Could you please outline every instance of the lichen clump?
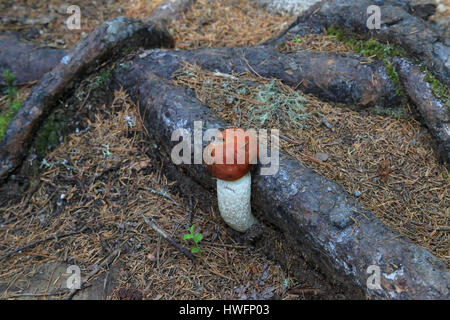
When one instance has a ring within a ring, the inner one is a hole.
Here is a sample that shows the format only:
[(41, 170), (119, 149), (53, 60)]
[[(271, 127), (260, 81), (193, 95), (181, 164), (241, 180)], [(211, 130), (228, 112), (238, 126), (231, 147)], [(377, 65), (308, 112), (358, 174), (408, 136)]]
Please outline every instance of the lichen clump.
[(304, 104), (308, 101), (297, 91), (293, 91), (285, 92), (285, 91), (278, 81), (272, 80), (272, 81), (262, 86), (257, 87), (255, 94), (256, 96), (256, 100), (262, 102), (262, 104), (254, 104), (249, 108), (249, 112), (253, 115), (253, 121), (259, 126), (264, 126), (266, 121), (269, 120), (275, 121), (278, 125), (288, 123), (298, 128), (305, 126), (305, 121), (308, 117), (308, 114), (305, 109)]
[[(257, 128), (274, 127), (290, 128), (295, 130), (303, 128), (307, 125), (307, 121), (310, 115), (305, 108), (307, 100), (302, 93), (282, 84), (282, 81), (271, 79), (258, 79), (261, 81), (255, 82), (250, 74), (242, 75), (230, 75), (218, 73), (213, 73), (203, 72), (199, 66), (187, 64), (185, 68), (176, 72), (174, 79), (177, 84), (191, 86), (195, 83), (198, 89), (198, 96), (201, 101), (210, 106), (217, 108), (217, 111), (221, 113), (225, 121), (237, 114), (242, 120), (245, 115), (249, 115), (250, 125)], [(237, 126), (241, 126), (243, 124), (238, 121), (232, 123)]]

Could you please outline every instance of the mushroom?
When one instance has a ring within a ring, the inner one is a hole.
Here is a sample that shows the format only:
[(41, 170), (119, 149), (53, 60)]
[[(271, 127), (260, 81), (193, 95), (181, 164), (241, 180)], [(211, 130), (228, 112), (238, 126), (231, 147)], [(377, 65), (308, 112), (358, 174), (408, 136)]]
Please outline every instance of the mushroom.
[(251, 168), (257, 163), (258, 153), (258, 146), (256, 137), (249, 131), (237, 128), (228, 128), (217, 135), (215, 140), (210, 143), (205, 149), (205, 160), (207, 168), (217, 180), (217, 189), (218, 205), (220, 213), (225, 222), (232, 228), (240, 232), (245, 232), (257, 221), (252, 214), (250, 201), (251, 195)]

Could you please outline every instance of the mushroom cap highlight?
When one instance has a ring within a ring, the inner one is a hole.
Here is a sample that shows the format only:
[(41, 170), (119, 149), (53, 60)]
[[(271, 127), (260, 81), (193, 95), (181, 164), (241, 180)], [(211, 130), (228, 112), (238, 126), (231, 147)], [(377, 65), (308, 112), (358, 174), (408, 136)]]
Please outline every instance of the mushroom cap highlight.
[(216, 136), (216, 140), (210, 143), (205, 149), (205, 156), (210, 158), (209, 164), (205, 165), (212, 175), (221, 180), (230, 181), (234, 181), (241, 178), (248, 173), (257, 161), (259, 150), (257, 138), (251, 131), (245, 131), (244, 129), (236, 128), (228, 128)]

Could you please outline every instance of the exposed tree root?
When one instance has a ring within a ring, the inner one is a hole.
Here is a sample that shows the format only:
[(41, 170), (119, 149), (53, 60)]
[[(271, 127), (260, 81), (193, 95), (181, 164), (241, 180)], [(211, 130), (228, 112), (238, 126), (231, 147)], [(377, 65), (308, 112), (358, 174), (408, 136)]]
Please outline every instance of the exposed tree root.
[(425, 75), (421, 72), (420, 68), (401, 58), (395, 58), (396, 68), (401, 80), (403, 86), (409, 97), (416, 106), (423, 119), (423, 121), (430, 131), (432, 135), (436, 140), (438, 145), (437, 149), (440, 156), (446, 165), (450, 167), (450, 110), (444, 106), (442, 102), (434, 96), (429, 85), (425, 79)]
[[(67, 50), (45, 48), (41, 48), (37, 46), (21, 42), (15, 34), (9, 33), (0, 35), (0, 70), (8, 69), (15, 74), (17, 85), (23, 84), (38, 80), (46, 73), (59, 63), (62, 57), (67, 54)], [(0, 85), (5, 85), (4, 79), (0, 77)]]
[(368, 19), (367, 8), (375, 3), (369, 0), (332, 0), (330, 1), (323, 1), (315, 5), (302, 15), (281, 35), (267, 42), (267, 44), (277, 45), (297, 35), (301, 36), (308, 33), (321, 33), (330, 26), (335, 26), (360, 35), (371, 36), (383, 41), (398, 44), (413, 56), (424, 62), (429, 69), (433, 71), (442, 82), (450, 86), (450, 53), (449, 40), (440, 35), (424, 20), (413, 15), (408, 11), (409, 7), (407, 1), (391, 0), (385, 0), (376, 4), (380, 7), (381, 21), (380, 29), (368, 29), (367, 24)]
[[(265, 176), (258, 171), (253, 180), (252, 204), (263, 220), (273, 225), (294, 242), (297, 250), (314, 262), (327, 276), (361, 297), (400, 299), (447, 299), (450, 279), (445, 264), (423, 248), (406, 241), (379, 221), (372, 213), (364, 210), (360, 204), (346, 193), (342, 186), (321, 176), (290, 157), (281, 154), (279, 170), (276, 174)], [(262, 77), (275, 77), (294, 87), (329, 100), (365, 106), (374, 105), (385, 107), (398, 103), (394, 83), (390, 80), (382, 63), (378, 61), (369, 63), (359, 56), (304, 51), (290, 54), (280, 53), (273, 45), (253, 47), (205, 49), (193, 51), (150, 50), (116, 66), (113, 76), (114, 84), (125, 87), (139, 105), (147, 130), (155, 136), (167, 155), (177, 142), (171, 142), (172, 131), (181, 127), (193, 132), (193, 121), (203, 121), (203, 130), (210, 128), (222, 128), (228, 126), (197, 99), (192, 90), (170, 84), (170, 78), (185, 62), (197, 64), (206, 69), (226, 73), (252, 72)], [(159, 24), (120, 18), (104, 23), (61, 58), (55, 68), (45, 74), (32, 91), (20, 110), (9, 126), (0, 145), (0, 179), (4, 179), (21, 164), (36, 129), (50, 111), (57, 99), (61, 97), (82, 78), (109, 60), (116, 61), (129, 50), (140, 48), (173, 47), (173, 39), (161, 25), (169, 19), (168, 10), (158, 18)], [(448, 49), (420, 19), (411, 15), (401, 6), (387, 0), (382, 7), (383, 28), (374, 35), (384, 40), (393, 39), (415, 55), (422, 56), (426, 64), (448, 85), (448, 66), (443, 59)], [(355, 33), (366, 28), (367, 17), (363, 14), (370, 3), (365, 0), (358, 2), (342, 0), (322, 3), (298, 19), (288, 31), (267, 44), (276, 44), (294, 34), (322, 32), (323, 28), (335, 24), (342, 25)], [(397, 59), (396, 66), (408, 95), (417, 106), (432, 134), (437, 138), (445, 161), (449, 160), (448, 113), (434, 97), (417, 68), (403, 60)], [(205, 188), (214, 188), (214, 183), (204, 165), (180, 165), (184, 172)], [(382, 269), (380, 289), (370, 289), (366, 286), (367, 268), (374, 264)], [(411, 27), (419, 28), (417, 33), (411, 33)], [(187, 6), (192, 1), (183, 1)], [(33, 70), (30, 74), (42, 72)]]

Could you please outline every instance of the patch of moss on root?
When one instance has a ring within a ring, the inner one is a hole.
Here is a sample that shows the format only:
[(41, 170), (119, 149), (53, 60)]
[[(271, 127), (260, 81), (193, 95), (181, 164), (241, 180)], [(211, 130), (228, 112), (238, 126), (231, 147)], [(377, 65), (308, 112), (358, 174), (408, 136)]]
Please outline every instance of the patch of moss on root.
[(63, 114), (65, 113), (58, 111), (60, 112), (55, 112), (49, 115), (40, 128), (37, 133), (35, 142), (33, 146), (36, 154), (39, 160), (41, 160), (45, 157), (47, 153), (54, 149), (62, 140), (62, 139), (67, 132), (69, 124), (69, 119)]
[(108, 71), (104, 71), (104, 72), (95, 77), (93, 81), (91, 82), (90, 87), (95, 90), (98, 89), (104, 89), (107, 85), (108, 84), (111, 77), (111, 73)]
[(403, 95), (402, 89), (400, 85), (399, 77), (391, 61), (391, 58), (396, 57), (406, 57), (406, 52), (400, 47), (393, 45), (384, 44), (373, 38), (365, 40), (363, 39), (359, 39), (357, 35), (348, 33), (341, 29), (337, 28), (334, 26), (330, 26), (327, 30), (328, 35), (336, 37), (337, 40), (342, 42), (353, 51), (366, 57), (383, 61), (388, 77), (392, 80), (396, 87), (396, 95)]
[(449, 88), (438, 80), (427, 70), (426, 72), (425, 70), (425, 78), (428, 83), (429, 83), (433, 94), (444, 103), (445, 106), (450, 109), (450, 92)]
[[(348, 33), (334, 26), (330, 26), (327, 30), (328, 35), (336, 37), (337, 40), (342, 42), (355, 52), (371, 58), (375, 58), (384, 62), (388, 76), (389, 76), (396, 86), (396, 91), (397, 95), (402, 94), (399, 77), (390, 60), (393, 57), (406, 57), (407, 55), (406, 51), (401, 47), (393, 45), (384, 44), (374, 39), (370, 39), (366, 40), (362, 39), (358, 39), (358, 35)], [(448, 87), (435, 78), (429, 70), (423, 69), (426, 76), (426, 81), (430, 84), (433, 94), (439, 99), (443, 101), (444, 105), (448, 108), (450, 108), (450, 92)]]

